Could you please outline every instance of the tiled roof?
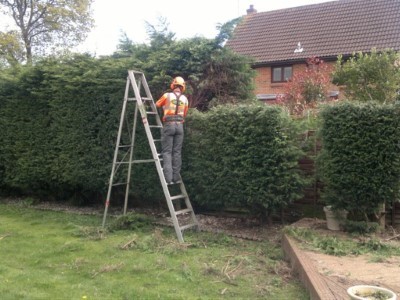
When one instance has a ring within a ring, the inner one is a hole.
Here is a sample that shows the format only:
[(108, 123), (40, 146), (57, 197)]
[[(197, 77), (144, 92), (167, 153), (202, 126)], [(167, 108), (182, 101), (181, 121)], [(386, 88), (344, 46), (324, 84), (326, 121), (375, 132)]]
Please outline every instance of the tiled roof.
[[(351, 54), (356, 51), (368, 52), (373, 48), (380, 50), (389, 48), (400, 51), (400, 0), (340, 0), (317, 4), (264, 12), (255, 13), (246, 15), (234, 31), (234, 36), (227, 42), (226, 46), (231, 48), (236, 52), (253, 57), (256, 64), (269, 64), (289, 60), (302, 60), (312, 56), (325, 57), (335, 57), (340, 54), (345, 55)], [(298, 46), (299, 42), (304, 51), (295, 53), (294, 51)]]

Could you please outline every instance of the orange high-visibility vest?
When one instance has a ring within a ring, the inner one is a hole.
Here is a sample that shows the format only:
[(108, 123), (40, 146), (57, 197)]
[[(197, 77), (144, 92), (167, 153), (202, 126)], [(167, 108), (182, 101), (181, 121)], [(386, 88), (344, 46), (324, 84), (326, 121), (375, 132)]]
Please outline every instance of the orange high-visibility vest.
[[(162, 97), (156, 102), (156, 107), (163, 107), (164, 115), (162, 119), (164, 122), (173, 121), (180, 122), (184, 122), (184, 117), (186, 116), (188, 109), (188, 100), (185, 95), (178, 93), (168, 92), (170, 93), (164, 93)], [(177, 107), (177, 99), (179, 99), (179, 103)]]

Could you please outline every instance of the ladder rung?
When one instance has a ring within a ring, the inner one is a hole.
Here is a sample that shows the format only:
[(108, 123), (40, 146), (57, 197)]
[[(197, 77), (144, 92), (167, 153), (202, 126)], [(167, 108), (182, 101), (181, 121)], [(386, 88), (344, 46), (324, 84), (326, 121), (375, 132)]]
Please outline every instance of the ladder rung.
[(122, 183), (118, 183), (112, 184), (112, 186), (116, 186), (125, 185), (128, 183), (126, 182)]
[(117, 147), (122, 148), (133, 147), (130, 145), (120, 145)]
[(184, 214), (190, 212), (192, 212), (192, 209), (188, 208), (184, 209), (174, 212), (176, 213), (176, 215)]
[(149, 125), (150, 128), (162, 128), (162, 126), (160, 125)]
[(179, 194), (181, 195), (173, 196), (171, 197), (171, 201), (184, 198), (187, 196), (183, 194)]
[(161, 142), (161, 139), (153, 139), (154, 142)]
[(142, 160), (134, 160), (133, 163), (144, 163), (157, 161), (154, 159), (144, 159)]
[(146, 113), (148, 114), (155, 115), (158, 113), (151, 111), (147, 111)]
[(193, 223), (189, 224), (188, 224), (180, 227), (181, 232), (182, 231), (189, 228), (197, 226), (197, 224)]
[[(141, 97), (142, 101), (150, 101), (153, 99), (146, 97)], [(128, 97), (127, 100), (130, 101), (135, 101), (138, 99), (135, 97)]]

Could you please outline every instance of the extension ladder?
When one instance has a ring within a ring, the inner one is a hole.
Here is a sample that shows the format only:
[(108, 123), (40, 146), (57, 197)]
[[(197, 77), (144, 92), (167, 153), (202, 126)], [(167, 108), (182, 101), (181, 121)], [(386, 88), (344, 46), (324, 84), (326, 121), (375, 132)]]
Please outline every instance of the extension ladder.
[[(160, 137), (161, 135), (162, 123), (144, 75), (141, 71), (128, 70), (128, 74), (119, 127), (109, 184), (102, 225), (104, 228), (110, 201), (113, 187), (120, 186), (125, 186), (125, 194), (123, 215), (127, 213), (128, 198), (132, 169), (133, 164), (154, 162), (157, 170), (167, 203), (174, 228), (179, 242), (184, 242), (183, 235), (183, 231), (190, 228), (198, 229), (198, 222), (194, 213), (189, 197), (182, 179), (178, 182), (168, 185), (165, 179), (161, 163), (162, 159), (162, 154), (158, 152), (157, 148), (161, 150), (161, 138), (154, 140), (153, 135), (157, 136), (157, 130)], [(133, 155), (135, 143), (135, 134), (137, 125), (138, 111), (146, 133), (153, 159), (133, 159)], [(134, 113), (132, 125), (132, 131), (130, 131), (129, 117), (133, 114), (127, 111), (131, 102), (134, 106)], [(121, 178), (121, 168), (126, 172), (126, 179), (122, 182), (118, 182)], [(177, 194), (172, 196), (170, 190), (176, 189), (177, 185), (179, 188)], [(122, 136), (129, 142), (122, 143)], [(126, 126), (126, 132), (123, 130)]]

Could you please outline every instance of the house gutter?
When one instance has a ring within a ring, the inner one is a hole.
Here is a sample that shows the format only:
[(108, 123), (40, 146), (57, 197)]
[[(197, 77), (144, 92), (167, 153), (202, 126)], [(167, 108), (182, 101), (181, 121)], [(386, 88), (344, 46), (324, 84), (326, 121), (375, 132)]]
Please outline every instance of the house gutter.
[[(285, 65), (292, 64), (301, 63), (305, 63), (307, 59), (311, 57), (310, 55), (309, 57), (305, 57), (293, 59), (289, 59), (276, 61), (272, 61), (256, 62), (252, 63), (251, 66), (252, 68), (263, 67), (269, 67)], [(315, 56), (326, 62), (338, 61), (337, 60), (339, 55), (335, 55), (337, 56)], [(342, 56), (345, 60), (352, 56), (351, 54), (345, 54), (347, 55), (342, 55)]]

